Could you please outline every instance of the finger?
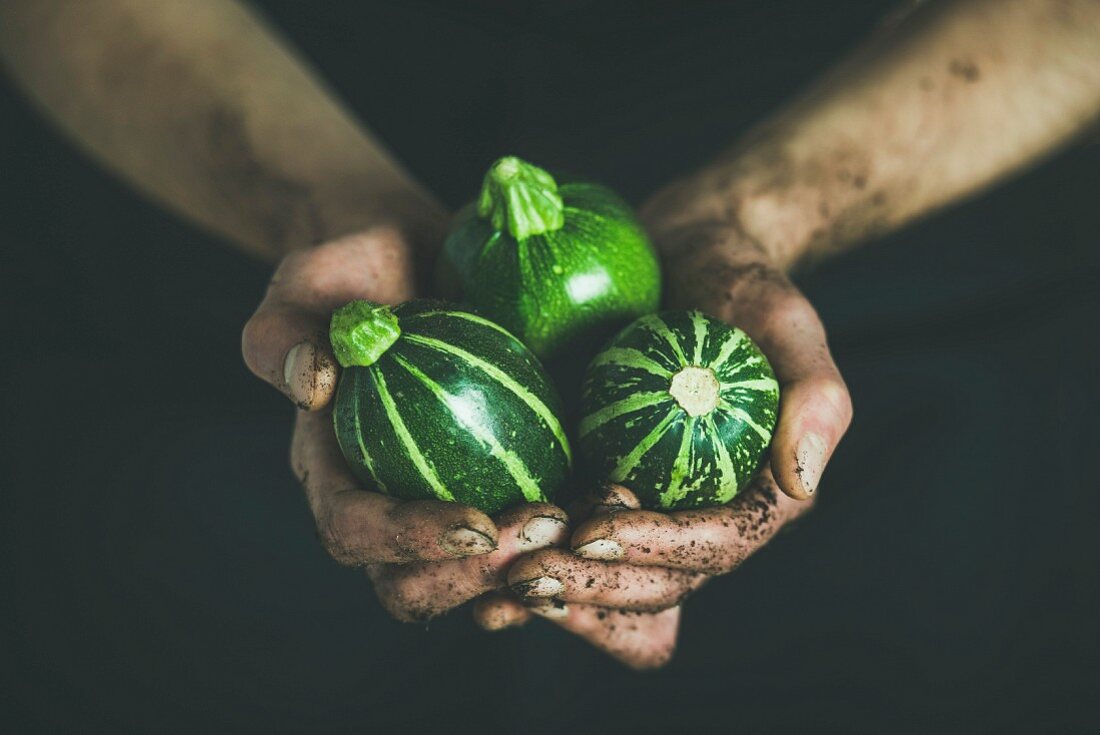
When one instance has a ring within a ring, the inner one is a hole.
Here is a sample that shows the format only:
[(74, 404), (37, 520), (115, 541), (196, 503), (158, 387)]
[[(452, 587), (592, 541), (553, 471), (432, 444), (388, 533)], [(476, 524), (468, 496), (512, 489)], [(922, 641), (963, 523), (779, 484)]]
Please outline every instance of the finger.
[(242, 335), (242, 356), (252, 372), (281, 391), (304, 410), (315, 410), (329, 404), (336, 389), (338, 369), (328, 338), (329, 319), (333, 310), (352, 300), (365, 299), (380, 303), (397, 303), (412, 297), (412, 269), (404, 243), (396, 233), (383, 229), (355, 235), (288, 256), (275, 272), (267, 294), (257, 311), (245, 325)]
[[(530, 617), (527, 607), (513, 595), (504, 593), (489, 593), (480, 598), (474, 608), (475, 621), (486, 630), (495, 630), (525, 624)], [(569, 513), (570, 518), (584, 517), (624, 509), (636, 509), (641, 506), (635, 495), (622, 486), (606, 482), (570, 506)]]
[(492, 520), (479, 510), (458, 503), (430, 500), (404, 501), (362, 489), (347, 467), (334, 438), (330, 414), (299, 411), (292, 440), (291, 455), (292, 466), (303, 486), (317, 525), (319, 536), (327, 551), (341, 564), (356, 566), (378, 563), (448, 560), (490, 552), (497, 546), (498, 532)]
[(640, 503), (635, 495), (628, 489), (620, 485), (612, 483), (603, 483), (571, 504), (568, 510), (571, 518), (575, 520), (585, 519), (592, 515), (620, 510), (637, 509), (641, 507)]
[(473, 610), (473, 616), (476, 623), (486, 631), (498, 631), (506, 628), (522, 626), (530, 620), (532, 615), (522, 603), (512, 596), (498, 592), (491, 592), (484, 595), (476, 601)]
[(523, 556), (509, 569), (508, 580), (511, 590), (522, 599), (547, 598), (591, 604), (632, 611), (659, 611), (679, 604), (684, 597), (704, 582), (706, 576), (688, 571), (583, 559), (565, 550), (548, 549)]
[(621, 561), (641, 568), (653, 566), (711, 574), (727, 573), (772, 538), (783, 525), (810, 508), (809, 504), (789, 498), (779, 491), (769, 471), (765, 468), (746, 490), (727, 505), (712, 508), (674, 512), (670, 514), (645, 511), (625, 511), (591, 519), (576, 529), (571, 540), (574, 553), (582, 558)]
[(771, 446), (771, 465), (778, 487), (791, 498), (806, 499), (816, 491), (825, 466), (853, 417), (850, 397), (827, 346), (825, 330), (814, 309), (760, 246), (727, 227), (681, 233), (682, 243), (674, 249), (679, 259), (672, 285), (673, 298), (704, 309), (744, 330), (760, 347), (771, 362), (781, 386), (778, 425)]
[(547, 603), (529, 608), (531, 612), (580, 637), (595, 647), (634, 669), (649, 669), (661, 667), (670, 660), (675, 650), (681, 608), (675, 607), (656, 613), (633, 613), (580, 604)]
[(413, 298), (414, 274), (409, 244), (397, 231), (389, 228), (376, 228), (371, 230), (346, 236), (320, 246), (294, 253), (282, 262), (273, 277), (267, 299), (277, 303), (294, 305), (311, 313), (328, 314), (345, 303), (358, 299), (367, 299), (377, 303), (394, 304)]
[(495, 550), (484, 555), (446, 562), (377, 566), (369, 570), (377, 592), (385, 607), (398, 619), (412, 621), (429, 619), (463, 603), (504, 586), (508, 567), (522, 554), (556, 544), (566, 543), (568, 536), (568, 518), (562, 510), (548, 504), (537, 503), (520, 506), (498, 515), (499, 543)]
[(338, 365), (332, 353), (327, 334), (328, 324), (325, 318), (290, 307), (262, 305), (246, 324), (242, 334), (242, 353), (246, 364), (253, 373), (282, 392), (300, 408), (306, 410), (316, 410), (327, 405), (334, 395), (338, 377)]

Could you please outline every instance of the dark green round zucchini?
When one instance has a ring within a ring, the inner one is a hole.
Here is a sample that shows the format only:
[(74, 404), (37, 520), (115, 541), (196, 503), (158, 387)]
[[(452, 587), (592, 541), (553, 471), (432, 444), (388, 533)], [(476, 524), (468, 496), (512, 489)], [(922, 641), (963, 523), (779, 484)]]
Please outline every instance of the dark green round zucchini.
[(548, 172), (509, 156), (496, 162), (486, 175), (479, 200), (461, 211), (442, 251), (438, 269), (441, 292), (458, 297), (515, 334), (542, 359), (551, 359), (580, 345), (592, 344), (592, 349), (635, 317), (657, 310), (660, 297), (660, 267), (654, 251), (628, 205), (606, 187), (577, 181), (556, 182)]
[(361, 481), (389, 495), (408, 499), (429, 498), (465, 503), (492, 514), (522, 502), (550, 502), (567, 477), (571, 461), (569, 445), (558, 417), (558, 398), (538, 360), (516, 338), (495, 323), (473, 313), (442, 302), (412, 301), (393, 308), (356, 300), (333, 314), (330, 336), (337, 359), (344, 368), (335, 398), (334, 419), (336, 434), (343, 455)]
[(630, 488), (647, 508), (676, 509), (722, 504), (732, 499), (758, 470), (770, 442), (777, 417), (779, 390), (771, 365), (745, 333), (698, 311), (671, 311), (642, 317), (618, 334), (588, 367), (582, 394), (582, 418), (579, 429), (579, 448), (589, 471)]

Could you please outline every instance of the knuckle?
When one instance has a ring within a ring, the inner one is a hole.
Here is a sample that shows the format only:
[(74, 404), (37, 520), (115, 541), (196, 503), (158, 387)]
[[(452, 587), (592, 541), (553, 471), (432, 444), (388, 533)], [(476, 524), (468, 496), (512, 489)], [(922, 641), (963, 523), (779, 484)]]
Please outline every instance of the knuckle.
[(843, 380), (837, 375), (823, 375), (808, 379), (808, 390), (816, 399), (842, 431), (848, 427), (853, 415), (853, 408), (850, 394)]
[(535, 551), (521, 557), (508, 569), (507, 578), (510, 585), (519, 584), (538, 576), (546, 574), (560, 574), (567, 565), (569, 559), (575, 558), (571, 553), (549, 548)]
[[(518, 579), (528, 576), (534, 576), (552, 571), (559, 566), (560, 556), (554, 553), (557, 549), (540, 549), (521, 557), (512, 567), (516, 574), (514, 578)], [(509, 574), (510, 578), (514, 575)]]
[(325, 244), (317, 247), (300, 255), (293, 256), (295, 260), (287, 263), (287, 270), (292, 274), (295, 288), (314, 292), (324, 292), (328, 291), (335, 275), (342, 274), (344, 267), (341, 263), (340, 252), (334, 249), (334, 244)]
[(440, 615), (475, 596), (469, 589), (462, 578), (446, 574), (429, 564), (385, 566), (386, 571), (375, 580), (376, 593), (387, 612), (396, 619), (403, 622), (424, 622)]
[(345, 509), (332, 512), (317, 522), (317, 530), (318, 536), (324, 550), (336, 561), (342, 565), (354, 567), (368, 563), (363, 558), (360, 540), (361, 530), (360, 525), (354, 514)]
[(616, 530), (626, 528), (638, 526), (647, 526), (659, 527), (668, 526), (670, 518), (667, 514), (655, 511), (641, 510), (629, 512), (623, 512), (611, 515), (611, 520)]
[(403, 234), (397, 229), (391, 226), (380, 226), (372, 229), (360, 237), (360, 245), (363, 249), (367, 257), (383, 265), (403, 265), (407, 259), (408, 251), (408, 244)]
[(530, 561), (545, 570), (549, 570), (566, 565), (575, 558), (572, 553), (561, 549), (551, 547), (534, 551), (529, 556)]
[(247, 367), (257, 376), (265, 379), (269, 377), (268, 372), (269, 368), (261, 364), (262, 360), (262, 351), (261, 346), (267, 342), (271, 334), (274, 320), (270, 311), (260, 308), (242, 327), (241, 342), (242, 356)]
[(302, 264), (299, 276), (304, 287), (319, 291), (327, 291), (335, 284), (345, 284), (349, 267), (358, 275), (358, 281), (372, 291), (372, 299), (388, 303), (407, 299), (410, 295), (403, 286), (397, 286), (404, 281), (394, 275), (406, 276), (412, 272), (412, 263), (408, 245), (402, 234), (393, 227), (379, 226), (368, 231), (349, 235), (314, 249), (311, 258)]
[(663, 646), (652, 651), (649, 656), (644, 659), (640, 668), (651, 670), (661, 668), (668, 664), (674, 656), (675, 650), (675, 645)]
[(637, 510), (626, 510), (609, 513), (601, 517), (590, 525), (591, 532), (586, 534), (593, 537), (616, 538), (623, 534), (635, 536), (658, 532), (662, 528), (668, 526), (670, 518), (666, 514), (653, 511)]
[(479, 513), (474, 509), (460, 504), (428, 499), (398, 501), (389, 509), (388, 514), (391, 520), (412, 530), (421, 527), (436, 526), (444, 528), (454, 525), (469, 525), (473, 515)]
[(671, 660), (675, 651), (675, 643), (658, 645), (650, 648), (620, 653), (615, 657), (633, 669), (639, 671), (653, 670), (661, 668), (668, 664)]
[(396, 581), (376, 588), (379, 600), (387, 612), (395, 619), (401, 622), (423, 622), (435, 617), (438, 613), (419, 596), (413, 592), (407, 582)]
[(623, 509), (636, 510), (641, 506), (635, 495), (627, 488), (618, 484), (607, 482), (602, 485), (591, 494), (591, 500), (596, 504), (606, 506), (613, 509)]
[(616, 523), (616, 517), (619, 513), (598, 515), (586, 521), (573, 532), (572, 542), (575, 547), (596, 539), (610, 537), (618, 527)]
[(760, 331), (767, 336), (780, 335), (805, 334), (808, 329), (820, 330), (820, 324), (817, 313), (808, 300), (791, 287), (778, 292), (762, 306), (760, 322)]

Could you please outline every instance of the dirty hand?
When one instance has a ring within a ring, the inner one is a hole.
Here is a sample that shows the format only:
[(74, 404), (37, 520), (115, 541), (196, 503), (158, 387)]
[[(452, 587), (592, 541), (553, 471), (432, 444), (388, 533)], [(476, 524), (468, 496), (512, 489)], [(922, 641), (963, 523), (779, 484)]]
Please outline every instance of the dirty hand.
[[(566, 550), (553, 556), (544, 556), (539, 553), (521, 557), (507, 576), (512, 590), (487, 594), (479, 599), (473, 610), (475, 621), (484, 629), (494, 631), (526, 624), (534, 616), (541, 617), (583, 639), (610, 656), (635, 669), (658, 668), (670, 659), (675, 647), (681, 608), (677, 605), (653, 612), (622, 606), (607, 606), (620, 591), (640, 582), (637, 572), (646, 573), (644, 569), (628, 571), (625, 577), (608, 564), (592, 564), (602, 573), (579, 579), (567, 568), (574, 557)], [(568, 509), (572, 518), (583, 521), (626, 510), (637, 510), (640, 506), (635, 496), (621, 486), (605, 485), (581, 499)], [(568, 590), (584, 590), (580, 596), (598, 600), (598, 604), (564, 600)], [(704, 575), (680, 574), (686, 587), (696, 587), (705, 580)]]
[[(637, 500), (626, 488), (607, 488), (598, 504), (621, 509), (595, 514), (576, 528), (571, 539), (572, 553), (554, 548), (523, 556), (507, 575), (514, 594), (534, 611), (568, 628), (632, 667), (659, 666), (672, 655), (680, 602), (712, 575), (729, 572), (770, 539), (783, 525), (809, 508), (825, 466), (852, 418), (849, 394), (828, 349), (824, 329), (812, 306), (789, 280), (766, 245), (748, 235), (733, 218), (711, 216), (714, 210), (695, 202), (701, 195), (694, 181), (669, 187), (647, 206), (642, 214), (665, 261), (669, 306), (677, 308), (698, 308), (745, 330), (767, 355), (781, 384), (781, 405), (769, 463), (731, 503), (713, 508), (665, 513), (638, 510)], [(482, 603), (479, 620), (489, 628), (523, 621), (521, 604), (494, 598), (493, 608)], [(621, 615), (634, 615), (624, 627)]]
[[(626, 487), (608, 484), (591, 495), (585, 504), (592, 510), (573, 534), (570, 550), (551, 548), (520, 556), (508, 571), (509, 592), (485, 596), (474, 609), (475, 620), (488, 631), (524, 624), (535, 614), (575, 634), (634, 669), (655, 668), (667, 663), (674, 651), (683, 598), (706, 583), (711, 576), (729, 571), (774, 535), (787, 522), (806, 510), (809, 504), (783, 496), (766, 468), (733, 502), (717, 508), (667, 514), (640, 510), (640, 502)], [(571, 516), (585, 518), (584, 511), (570, 508)]]
[(254, 373), (289, 397), (299, 408), (290, 451), (293, 470), (304, 487), (322, 544), (339, 563), (366, 569), (385, 608), (400, 620), (416, 620), (430, 617), (504, 584), (506, 567), (520, 553), (564, 542), (568, 536), (566, 515), (560, 509), (544, 504), (527, 504), (491, 518), (470, 506), (435, 500), (404, 501), (362, 489), (346, 465), (335, 439), (330, 406), (338, 380), (338, 367), (329, 346), (328, 327), (331, 311), (356, 298), (394, 305), (415, 296), (412, 248), (399, 228), (378, 227), (289, 255), (277, 268), (263, 302), (245, 326), (242, 339), (243, 359)]

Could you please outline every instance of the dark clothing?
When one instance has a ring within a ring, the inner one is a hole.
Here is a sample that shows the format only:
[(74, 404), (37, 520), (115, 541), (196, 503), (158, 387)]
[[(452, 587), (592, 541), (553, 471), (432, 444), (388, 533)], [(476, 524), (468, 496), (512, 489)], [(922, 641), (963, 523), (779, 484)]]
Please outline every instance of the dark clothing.
[[(1097, 488), (1100, 329), (1100, 147), (1075, 149), (993, 193), (800, 276), (830, 332), (833, 349), (854, 396), (856, 422), (825, 474), (818, 508), (737, 571), (688, 599), (677, 658), (658, 673), (632, 673), (540, 620), (519, 631), (482, 635), (463, 609), (425, 627), (388, 620), (363, 576), (326, 558), (286, 459), (292, 409), (281, 396), (249, 375), (239, 357), (239, 330), (261, 297), (269, 270), (154, 208), (74, 152), (9, 89), (1, 89), (0, 212), (4, 315), (1, 577), (0, 718), (8, 732), (695, 732), (768, 733), (1087, 732), (1096, 727), (1099, 502)], [(453, 206), (473, 197), (486, 164), (507, 152), (606, 182), (634, 201), (701, 162), (801, 87), (873, 28), (887, 2), (665, 3), (628, 11), (619, 3), (394, 2), (384, 7), (271, 0), (262, 4), (273, 21), (418, 176)]]

